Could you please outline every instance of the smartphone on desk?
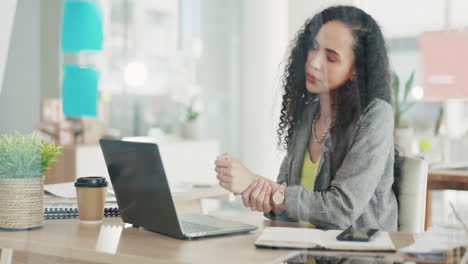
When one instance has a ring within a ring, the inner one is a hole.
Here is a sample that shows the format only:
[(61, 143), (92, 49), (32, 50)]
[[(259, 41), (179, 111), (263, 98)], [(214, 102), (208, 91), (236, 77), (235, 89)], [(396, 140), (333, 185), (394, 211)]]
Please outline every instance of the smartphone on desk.
[(361, 229), (350, 226), (348, 228), (338, 235), (336, 239), (340, 241), (351, 241), (362, 242), (366, 242), (370, 241), (379, 230), (377, 229)]

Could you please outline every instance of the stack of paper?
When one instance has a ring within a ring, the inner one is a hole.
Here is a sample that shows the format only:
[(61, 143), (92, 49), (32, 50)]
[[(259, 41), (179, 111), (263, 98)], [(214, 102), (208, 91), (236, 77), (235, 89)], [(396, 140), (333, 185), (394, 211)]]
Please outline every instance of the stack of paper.
[[(74, 182), (65, 182), (67, 183), (52, 184), (48, 184), (44, 185), (44, 190), (45, 192), (53, 195), (60, 198), (75, 199), (77, 198), (76, 189), (75, 185), (74, 187)], [(107, 189), (107, 194), (106, 201), (115, 201), (114, 192), (110, 185)]]
[(457, 229), (452, 229), (440, 227), (430, 227), (428, 230), (415, 238), (416, 242), (406, 248), (399, 249), (400, 252), (409, 253), (442, 253), (452, 249), (460, 246), (464, 246), (468, 245), (468, 237), (463, 230)]

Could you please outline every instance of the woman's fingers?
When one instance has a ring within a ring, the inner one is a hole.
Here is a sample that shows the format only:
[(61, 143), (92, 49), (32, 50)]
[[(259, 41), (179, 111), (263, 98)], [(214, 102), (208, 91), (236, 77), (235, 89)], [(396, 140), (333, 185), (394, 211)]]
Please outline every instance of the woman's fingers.
[(219, 166), (215, 166), (215, 172), (218, 174), (224, 174), (226, 168)]
[(229, 165), (229, 161), (228, 163), (225, 159), (219, 158), (215, 160), (215, 165), (221, 167), (228, 167)]
[(231, 175), (231, 169), (226, 167), (224, 167), (216, 166), (215, 168), (215, 172), (222, 175), (227, 176)]
[(271, 195), (271, 186), (265, 179), (261, 179), (254, 182), (242, 193), (242, 197), (243, 205), (248, 208), (251, 208), (252, 211), (267, 212), (272, 211), (271, 201), (270, 203)]
[(268, 183), (265, 182), (265, 184), (263, 184), (263, 186), (256, 201), (256, 208), (258, 212), (263, 212), (263, 204), (265, 199), (267, 187), (268, 187)]
[(265, 198), (263, 202), (263, 212), (270, 212), (272, 210), (271, 199), (271, 185), (269, 184), (268, 183), (267, 188), (265, 195)]
[(228, 184), (225, 183), (220, 181), (219, 184), (220, 186), (229, 191), (231, 191)]
[(218, 180), (230, 185), (232, 182), (232, 178), (230, 174), (230, 170), (226, 168), (222, 167), (215, 167), (215, 170), (217, 174), (216, 176)]
[(257, 199), (262, 189), (264, 184), (265, 184), (265, 181), (262, 179), (255, 189), (252, 192), (250, 196), (250, 200), (251, 210), (256, 211), (257, 205)]
[(258, 181), (254, 181), (243, 193), (242, 191), (242, 200), (245, 207), (248, 208), (250, 207), (250, 195), (252, 191), (253, 190), (254, 190), (258, 183)]
[(270, 185), (266, 180), (265, 183), (259, 196), (258, 203), (258, 208), (256, 209), (260, 209), (259, 212), (266, 212), (271, 211), (267, 209), (269, 209), (271, 193), (271, 187)]
[(227, 184), (230, 184), (232, 182), (232, 178), (228, 176), (217, 174), (217, 176), (216, 176), (218, 180)]
[(230, 167), (233, 160), (233, 159), (230, 155), (225, 153), (221, 156), (217, 157), (216, 161), (215, 159), (215, 164), (216, 166), (225, 167)]
[(227, 160), (231, 160), (232, 156), (228, 153), (224, 153), (219, 157), (224, 159)]

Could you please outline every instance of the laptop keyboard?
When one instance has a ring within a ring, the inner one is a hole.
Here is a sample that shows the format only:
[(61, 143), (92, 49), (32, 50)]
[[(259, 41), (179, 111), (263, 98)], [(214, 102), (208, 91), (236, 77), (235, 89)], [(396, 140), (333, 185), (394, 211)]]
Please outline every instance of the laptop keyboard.
[(189, 233), (206, 232), (220, 230), (232, 229), (236, 229), (244, 227), (244, 225), (240, 223), (232, 222), (214, 218), (209, 216), (204, 215), (190, 214), (184, 214), (180, 216), (180, 220), (184, 233)]
[(182, 227), (185, 233), (191, 233), (206, 232), (218, 230), (220, 229), (212, 227), (211, 226), (203, 225), (195, 223), (189, 222), (182, 220), (181, 221)]

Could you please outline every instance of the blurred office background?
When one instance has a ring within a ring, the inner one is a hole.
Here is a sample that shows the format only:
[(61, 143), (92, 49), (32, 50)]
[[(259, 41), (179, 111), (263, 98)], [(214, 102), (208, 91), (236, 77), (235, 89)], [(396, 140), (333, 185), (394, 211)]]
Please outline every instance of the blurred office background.
[[(468, 81), (466, 71), (468, 67), (468, 2), (464, 0), (402, 1), (345, 0), (341, 1), (277, 0), (119, 0), (108, 1), (50, 0), (42, 1), (18, 0), (12, 26), (9, 49), (6, 57), (2, 58), (6, 63), (0, 95), (0, 133), (41, 131), (73, 129), (80, 118), (87, 119), (80, 126), (89, 135), (105, 135), (111, 137), (150, 137), (162, 142), (202, 142), (187, 149), (172, 148), (175, 157), (186, 149), (190, 153), (185, 160), (167, 161), (175, 167), (185, 163), (196, 163), (202, 159), (214, 161), (217, 154), (228, 152), (237, 157), (256, 173), (274, 179), (284, 152), (277, 148), (276, 132), (281, 95), (280, 84), (283, 67), (289, 44), (306, 19), (322, 9), (333, 4), (356, 5), (369, 13), (380, 23), (386, 39), (392, 68), (403, 84), (414, 73), (411, 93), (407, 96), (408, 111), (403, 114), (400, 127), (404, 147), (407, 154), (423, 156), (435, 165), (468, 163), (467, 115)], [(89, 70), (89, 74), (97, 74), (97, 98), (89, 106), (97, 113), (63, 115), (62, 109), (67, 108), (65, 94), (69, 69), (64, 65), (76, 65), (78, 71)], [(63, 46), (65, 41), (78, 45), (80, 40), (73, 31), (67, 31), (67, 20), (80, 13), (71, 9), (63, 11), (77, 2), (85, 2), (94, 13), (85, 17), (92, 27), (99, 28), (103, 39), (97, 38), (90, 48), (75, 49)], [(452, 200), (461, 205), (468, 200), (465, 192), (442, 191), (434, 194), (435, 211), (444, 210), (447, 201)], [(68, 145), (97, 145), (92, 136), (85, 136), (79, 140), (51, 133)], [(433, 223), (445, 221), (444, 214), (436, 214)], [(48, 116), (45, 112), (60, 109), (59, 116)], [(98, 125), (103, 129), (98, 131), (85, 130)], [(57, 127), (47, 128), (51, 123), (60, 123)], [(74, 176), (86, 176), (82, 170)], [(214, 173), (204, 176), (215, 179)], [(204, 143), (211, 152), (205, 152)], [(196, 176), (184, 175), (185, 179)]]

